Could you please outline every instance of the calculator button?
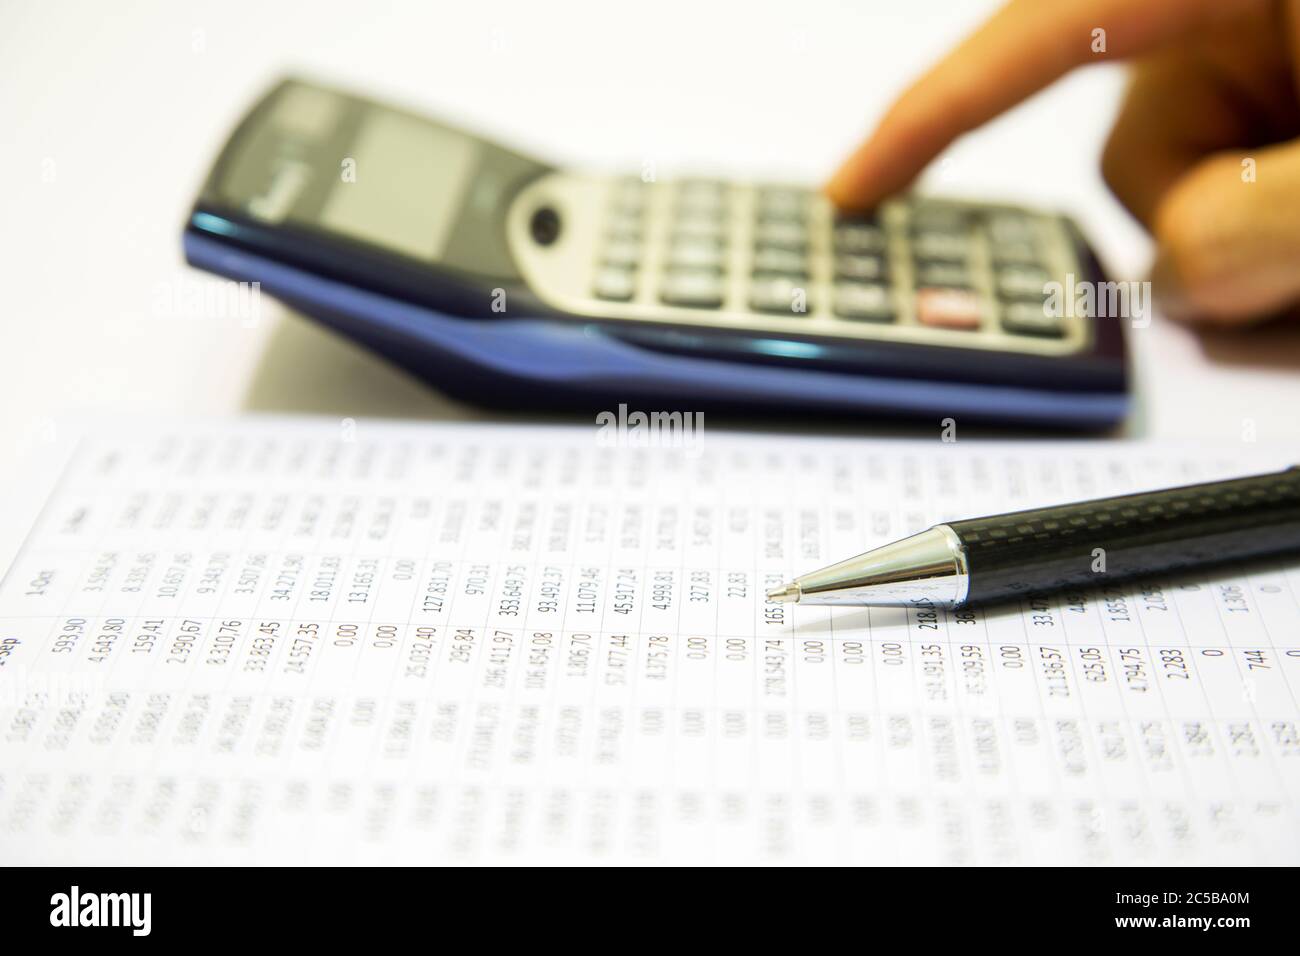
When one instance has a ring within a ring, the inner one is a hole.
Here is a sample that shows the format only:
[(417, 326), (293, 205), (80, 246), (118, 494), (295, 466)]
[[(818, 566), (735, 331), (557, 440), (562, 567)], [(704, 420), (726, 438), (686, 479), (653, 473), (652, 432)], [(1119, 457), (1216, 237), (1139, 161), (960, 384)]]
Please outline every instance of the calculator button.
[(726, 185), (721, 182), (706, 180), (684, 180), (677, 187), (677, 204), (680, 211), (692, 210), (690, 211), (721, 213), (726, 202)]
[(626, 179), (615, 184), (612, 190), (612, 206), (623, 214), (639, 216), (643, 210), (646, 202), (648, 186), (639, 179)]
[(755, 250), (752, 270), (756, 273), (774, 273), (801, 277), (807, 274), (807, 258), (802, 252), (774, 246), (761, 246)]
[(680, 215), (674, 220), (672, 228), (675, 237), (682, 239), (710, 239), (720, 241), (724, 236), (725, 225), (722, 217), (709, 212), (689, 211)]
[(864, 282), (840, 282), (835, 285), (833, 308), (837, 315), (845, 319), (885, 322), (894, 321), (895, 311), (888, 288), (878, 283)]
[(1019, 268), (1011, 267), (998, 270), (996, 281), (998, 292), (1002, 297), (1012, 299), (1032, 299), (1041, 303), (1045, 296), (1045, 286), (1050, 280), (1049, 274), (1044, 270), (1037, 268)]
[(660, 292), (662, 300), (671, 305), (687, 307), (716, 308), (722, 304), (724, 296), (724, 286), (720, 274), (713, 270), (687, 269), (673, 269), (665, 275)]
[(707, 269), (720, 270), (724, 267), (724, 248), (721, 242), (715, 239), (683, 236), (674, 240), (668, 248), (668, 259), (670, 267), (675, 268)]
[(681, 198), (698, 198), (719, 199), (725, 195), (727, 188), (727, 183), (721, 180), (702, 178), (685, 178), (678, 181), (678, 193)]
[(953, 207), (920, 203), (914, 206), (911, 213), (910, 224), (915, 233), (935, 232), (958, 233), (966, 231), (971, 224), (968, 211)]
[(780, 276), (756, 278), (751, 286), (750, 305), (754, 310), (772, 313), (806, 314), (812, 307), (807, 290), (804, 286), (788, 277)]
[(1033, 221), (1026, 215), (1014, 213), (1000, 213), (989, 216), (987, 223), (987, 231), (994, 246), (1016, 243), (1033, 243), (1036, 238)]
[(1065, 333), (1064, 321), (1059, 317), (1050, 315), (1042, 303), (1020, 301), (1003, 304), (1001, 314), (1002, 324), (1005, 330), (1017, 334), (1056, 337), (1062, 337)]
[(869, 222), (842, 221), (834, 227), (834, 245), (837, 252), (853, 254), (870, 253), (882, 253), (887, 245), (884, 231), (879, 225)]
[(766, 188), (758, 191), (756, 204), (759, 218), (764, 221), (803, 220), (808, 214), (811, 194), (805, 190), (778, 188)]
[(914, 235), (912, 242), (913, 255), (919, 259), (949, 262), (964, 262), (970, 254), (971, 244), (966, 235), (942, 232), (925, 232)]
[(644, 207), (641, 203), (632, 204), (620, 202), (616, 202), (610, 206), (610, 216), (633, 221), (640, 223), (644, 215)]
[(642, 224), (639, 218), (616, 214), (608, 217), (605, 226), (606, 237), (611, 240), (627, 240), (639, 242), (642, 235)]
[(916, 285), (928, 287), (944, 287), (968, 290), (971, 285), (970, 274), (964, 266), (946, 263), (918, 263), (916, 267)]
[(800, 225), (788, 222), (760, 222), (755, 229), (755, 242), (759, 244), (794, 250), (803, 250), (807, 245), (807, 231)]
[(887, 271), (884, 259), (877, 255), (861, 254), (849, 255), (838, 255), (835, 260), (835, 271), (837, 278), (846, 279), (880, 281), (886, 277)]
[(604, 249), (604, 253), (602, 257), (604, 264), (616, 267), (627, 268), (634, 268), (639, 265), (641, 258), (641, 246), (637, 241), (619, 239), (609, 242)]
[(1038, 265), (1042, 261), (1039, 251), (1031, 241), (1012, 241), (1011, 242), (991, 243), (991, 253), (993, 261), (996, 265)]
[(630, 269), (608, 266), (597, 271), (594, 284), (594, 294), (599, 298), (611, 301), (626, 301), (631, 299), (634, 293), (635, 285), (635, 273)]
[(918, 321), (927, 326), (959, 330), (973, 330), (980, 327), (982, 319), (979, 297), (971, 291), (946, 288), (922, 288), (917, 291), (916, 304)]

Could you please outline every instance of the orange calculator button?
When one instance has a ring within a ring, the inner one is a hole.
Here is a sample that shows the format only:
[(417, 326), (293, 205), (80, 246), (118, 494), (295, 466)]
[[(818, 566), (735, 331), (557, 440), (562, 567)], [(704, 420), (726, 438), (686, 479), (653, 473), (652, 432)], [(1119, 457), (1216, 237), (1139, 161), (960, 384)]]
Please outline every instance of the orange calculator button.
[(916, 300), (918, 321), (928, 326), (960, 330), (977, 330), (983, 322), (979, 298), (973, 291), (939, 288), (923, 288), (918, 290)]

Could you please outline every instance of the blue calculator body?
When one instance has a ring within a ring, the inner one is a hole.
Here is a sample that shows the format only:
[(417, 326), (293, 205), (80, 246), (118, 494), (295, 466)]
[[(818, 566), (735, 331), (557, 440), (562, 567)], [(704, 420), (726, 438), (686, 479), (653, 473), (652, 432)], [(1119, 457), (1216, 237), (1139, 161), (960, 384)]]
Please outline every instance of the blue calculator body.
[(685, 179), (664, 182), (563, 170), (414, 113), (302, 81), (286, 80), (268, 92), (243, 119), (216, 160), (185, 227), (184, 248), (189, 263), (223, 277), (248, 282), (459, 398), (497, 407), (607, 410), (621, 403), (647, 410), (751, 410), (984, 421), (1079, 429), (1102, 429), (1122, 420), (1130, 404), (1124, 337), (1119, 320), (1045, 305), (1053, 282), (1067, 289), (1104, 278), (1079, 230), (1064, 216), (1015, 207), (912, 197), (889, 201), (869, 216), (843, 216), (816, 192), (799, 186)]

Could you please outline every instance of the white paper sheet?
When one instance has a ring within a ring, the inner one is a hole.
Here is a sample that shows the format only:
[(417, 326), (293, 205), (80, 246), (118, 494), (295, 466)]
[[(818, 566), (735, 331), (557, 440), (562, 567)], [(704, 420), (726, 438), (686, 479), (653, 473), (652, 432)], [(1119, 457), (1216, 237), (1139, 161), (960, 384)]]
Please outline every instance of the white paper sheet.
[(1219, 454), (1138, 445), (808, 440), (707, 433), (690, 448), (603, 448), (593, 430), (268, 421), (85, 438), (0, 587), (0, 860), (11, 862), (825, 862), (914, 863), (1299, 862), (1300, 569), (1273, 561), (1213, 579), (1195, 575), (1138, 588), (1069, 595), (996, 612), (788, 607), (764, 602), (768, 585), (941, 520), (1282, 467), (1287, 454), (1246, 446)]

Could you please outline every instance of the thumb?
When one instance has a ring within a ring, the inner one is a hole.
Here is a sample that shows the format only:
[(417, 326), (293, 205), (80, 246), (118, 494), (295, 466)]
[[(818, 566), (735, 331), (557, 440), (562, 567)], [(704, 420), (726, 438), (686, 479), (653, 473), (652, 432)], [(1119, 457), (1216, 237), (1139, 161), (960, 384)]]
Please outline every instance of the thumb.
[(1300, 301), (1300, 140), (1253, 151), (1217, 153), (1200, 162), (1174, 183), (1155, 208), (1152, 224), (1157, 247), (1152, 273), (1153, 292), (1164, 314), (1178, 320), (1225, 325), (1239, 325), (1271, 317)]

